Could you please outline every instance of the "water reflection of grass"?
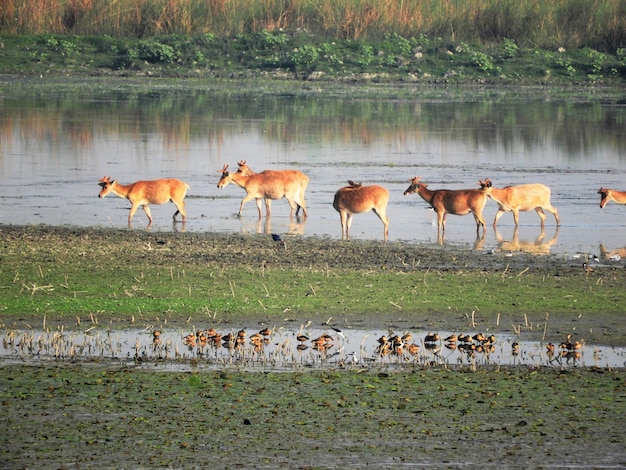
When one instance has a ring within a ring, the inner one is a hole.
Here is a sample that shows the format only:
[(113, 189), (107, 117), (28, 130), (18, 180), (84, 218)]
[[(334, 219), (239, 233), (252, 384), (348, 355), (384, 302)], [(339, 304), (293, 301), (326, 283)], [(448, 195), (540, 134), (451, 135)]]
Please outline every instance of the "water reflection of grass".
[[(463, 142), (470, 147), (512, 149), (522, 144), (525, 149), (553, 147), (573, 158), (586, 152), (596, 144), (625, 148), (620, 115), (616, 108), (604, 106), (599, 101), (613, 99), (610, 90), (596, 97), (598, 104), (586, 104), (584, 113), (577, 111), (575, 101), (588, 99), (586, 90), (580, 90), (579, 96), (571, 89), (566, 101), (558, 100), (531, 106), (515, 106), (518, 101), (535, 100), (533, 89), (513, 92), (501, 89), (487, 98), (482, 91), (465, 88), (445, 91), (445, 102), (430, 95), (439, 91), (400, 87), (393, 88), (324, 86), (313, 92), (292, 86), (290, 91), (297, 96), (285, 96), (285, 84), (273, 84), (251, 98), (245, 86), (224, 85), (207, 92), (190, 82), (186, 85), (152, 84), (150, 91), (128, 86), (113, 92), (114, 85), (104, 87), (79, 82), (74, 84), (58, 84), (33, 95), (31, 90), (15, 88), (16, 99), (6, 99), (1, 110), (0, 142), (9, 147), (12, 133), (16, 126), (29, 138), (46, 139), (59, 146), (66, 144), (78, 149), (90, 149), (97, 138), (142, 140), (146, 134), (157, 134), (167, 150), (187, 148), (194, 142), (218, 148), (226, 136), (239, 134), (243, 126), (270, 141), (307, 143), (313, 138), (315, 144), (353, 144), (367, 146), (373, 142), (389, 142), (404, 148), (419, 146), (425, 136), (438, 135), (445, 140)], [(499, 122), (498, 132), (493, 131), (492, 122)]]

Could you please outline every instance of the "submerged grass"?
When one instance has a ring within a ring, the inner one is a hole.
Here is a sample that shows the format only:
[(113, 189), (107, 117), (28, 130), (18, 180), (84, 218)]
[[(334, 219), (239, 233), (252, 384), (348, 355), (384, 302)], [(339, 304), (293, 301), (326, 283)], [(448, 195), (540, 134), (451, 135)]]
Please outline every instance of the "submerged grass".
[(51, 365), (34, 367), (17, 365), (0, 367), (0, 387), (1, 460), (10, 467), (60, 468), (67, 465), (108, 467), (185, 468), (210, 466), (214, 468), (253, 467), (312, 468), (410, 465), (449, 466), (620, 466), (626, 462), (623, 428), (626, 424), (626, 377), (624, 371), (590, 370), (505, 369), (477, 371), (415, 368), (399, 374), (378, 370), (343, 370), (318, 372), (244, 373), (233, 371), (170, 373), (130, 368), (104, 369), (99, 366)]

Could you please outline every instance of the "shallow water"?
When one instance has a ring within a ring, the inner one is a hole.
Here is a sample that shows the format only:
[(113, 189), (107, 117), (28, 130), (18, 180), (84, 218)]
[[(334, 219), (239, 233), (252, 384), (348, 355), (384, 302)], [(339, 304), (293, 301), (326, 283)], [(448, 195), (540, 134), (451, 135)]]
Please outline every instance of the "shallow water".
[[(123, 362), (128, 361), (149, 367), (172, 370), (236, 368), (247, 370), (291, 370), (301, 368), (314, 369), (340, 367), (371, 368), (386, 368), (452, 366), (486, 367), (491, 366), (525, 366), (626, 368), (626, 349), (582, 343), (578, 349), (567, 349), (554, 339), (554, 354), (549, 354), (547, 347), (551, 338), (543, 342), (522, 340), (518, 337), (495, 335), (495, 341), (489, 344), (473, 339), (466, 343), (445, 341), (453, 333), (440, 331), (437, 341), (427, 341), (431, 332), (416, 331), (403, 341), (401, 349), (393, 347), (381, 348), (380, 339), (385, 336), (390, 339), (394, 334), (402, 337), (407, 333), (377, 330), (344, 329), (340, 330), (311, 328), (300, 332), (280, 328), (274, 331), (255, 347), (251, 342), (252, 331), (246, 331), (246, 337), (239, 345), (217, 340), (215, 344), (209, 337), (204, 344), (196, 334), (185, 331), (163, 331), (156, 342), (151, 329), (135, 330), (105, 330), (93, 328), (77, 331), (60, 328), (52, 331), (7, 329), (2, 332), (2, 343), (0, 347), (0, 361), (82, 361), (89, 360)], [(315, 340), (323, 335), (331, 337), (321, 346), (315, 346)], [(238, 329), (219, 333), (237, 335)], [(298, 334), (306, 334), (308, 340), (298, 340)], [(469, 336), (476, 336), (477, 332), (469, 332)]]
[[(477, 243), (473, 217), (448, 216), (446, 242), (486, 250), (527, 251), (539, 254), (609, 253), (619, 248), (626, 255), (626, 210), (612, 202), (601, 211), (597, 191), (600, 186), (626, 190), (626, 107), (589, 98), (585, 101), (553, 96), (548, 92), (522, 99), (516, 94), (479, 95), (471, 99), (435, 100), (416, 98), (400, 100), (326, 96), (321, 92), (310, 96), (232, 96), (208, 89), (137, 91), (130, 89), (100, 90), (87, 88), (64, 93), (44, 92), (3, 95), (0, 110), (0, 211), (2, 223), (125, 227), (130, 203), (111, 195), (99, 201), (97, 181), (105, 174), (126, 183), (141, 179), (177, 177), (191, 184), (187, 199), (188, 223), (172, 225), (173, 204), (152, 207), (153, 231), (226, 231), (246, 233), (273, 233), (340, 238), (339, 216), (332, 207), (333, 193), (349, 179), (389, 188), (390, 240), (433, 243), (438, 241), (435, 213), (416, 195), (402, 196), (410, 178), (418, 176), (432, 188), (475, 188), (479, 179), (490, 178), (496, 187), (532, 182), (544, 183), (552, 188), (552, 203), (558, 210), (563, 225), (557, 230), (551, 214), (542, 233), (536, 213), (522, 213), (519, 233), (514, 232), (511, 213), (500, 218), (497, 233), (489, 226), (498, 207), (489, 201), (484, 213), (489, 227), (485, 238)], [(311, 177), (307, 193), (308, 219), (290, 219), (287, 201), (274, 201), (272, 218), (259, 221), (254, 203), (247, 204), (242, 218), (236, 216), (244, 191), (231, 185), (222, 190), (217, 190), (218, 172), (227, 163), (233, 170), (238, 160), (246, 160), (254, 170), (296, 168)], [(373, 213), (355, 215), (351, 233), (353, 238), (382, 239), (382, 225)], [(136, 213), (132, 227), (143, 230), (148, 222), (142, 211)]]

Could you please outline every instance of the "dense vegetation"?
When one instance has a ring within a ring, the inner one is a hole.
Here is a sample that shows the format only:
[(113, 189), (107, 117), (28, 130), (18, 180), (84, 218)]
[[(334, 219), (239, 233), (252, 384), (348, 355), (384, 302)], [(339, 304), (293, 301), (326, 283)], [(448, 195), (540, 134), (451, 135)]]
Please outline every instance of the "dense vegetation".
[(463, 81), (476, 79), (505, 81), (593, 81), (622, 80), (626, 75), (626, 0), (559, 0), (555, 2), (478, 0), (412, 0), (392, 2), (346, 0), (313, 2), (298, 0), (290, 2), (275, 1), (121, 0), (113, 3), (103, 0), (44, 0), (35, 3), (25, 0), (7, 0), (0, 8), (0, 70), (6, 73), (35, 74), (51, 73), (82, 74), (132, 73), (172, 76), (232, 76), (270, 73), (288, 78), (332, 79), (336, 78), (415, 81)]

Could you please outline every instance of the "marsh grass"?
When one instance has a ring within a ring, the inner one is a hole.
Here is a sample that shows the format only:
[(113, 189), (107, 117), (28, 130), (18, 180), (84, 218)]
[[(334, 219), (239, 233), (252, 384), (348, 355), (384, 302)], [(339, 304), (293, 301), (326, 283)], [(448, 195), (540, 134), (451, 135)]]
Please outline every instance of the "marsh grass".
[(514, 258), (485, 257), (468, 250), (405, 244), (358, 241), (343, 242), (311, 238), (289, 244), (289, 250), (276, 250), (268, 237), (207, 234), (152, 233), (140, 231), (22, 227), (3, 227), (0, 304), (5, 325), (21, 318), (76, 319), (93, 322), (94, 316), (125, 322), (156, 317), (174, 322), (215, 320), (269, 322), (308, 318), (324, 320), (331, 316), (340, 321), (360, 321), (364, 318), (374, 318), (381, 324), (400, 320), (450, 330), (456, 325), (521, 325), (541, 337), (546, 312), (552, 320), (560, 318), (593, 328), (593, 318), (601, 318), (596, 331), (620, 338), (621, 332), (605, 330), (626, 308), (623, 292), (626, 281), (620, 269), (610, 268), (586, 276), (582, 268), (558, 257), (519, 256)]
[(537, 2), (533, 0), (466, 0), (454, 2), (435, 0), (406, 0), (401, 2), (366, 0), (324, 0), (319, 2), (266, 0), (243, 1), (227, 0), (212, 2), (197, 0), (119, 0), (115, 2), (104, 0), (43, 0), (36, 3), (26, 0), (7, 0), (0, 12), (0, 28), (4, 34), (33, 34), (52, 33), (144, 38), (156, 35), (191, 35), (210, 34), (222, 37), (265, 31), (303, 31), (326, 38), (356, 40), (380, 38), (392, 31), (405, 37), (441, 37), (448, 41), (491, 42), (509, 38), (524, 46), (577, 48), (583, 46), (612, 51), (624, 46), (626, 26), (626, 6), (619, 0), (559, 0), (551, 2)]

